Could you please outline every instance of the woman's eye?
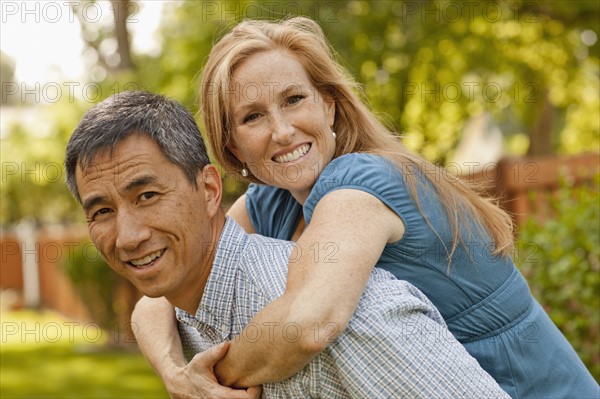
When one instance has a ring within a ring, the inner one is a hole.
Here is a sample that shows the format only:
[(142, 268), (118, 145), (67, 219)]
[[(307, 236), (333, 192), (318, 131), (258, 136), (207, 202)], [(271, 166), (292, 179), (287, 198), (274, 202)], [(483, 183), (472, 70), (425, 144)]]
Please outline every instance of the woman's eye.
[(297, 103), (301, 101), (304, 97), (303, 95), (295, 95), (288, 98), (288, 104), (290, 104), (292, 105)]
[(245, 123), (253, 121), (257, 119), (258, 119), (259, 115), (258, 113), (252, 113), (254, 114), (250, 114), (244, 118), (243, 122)]

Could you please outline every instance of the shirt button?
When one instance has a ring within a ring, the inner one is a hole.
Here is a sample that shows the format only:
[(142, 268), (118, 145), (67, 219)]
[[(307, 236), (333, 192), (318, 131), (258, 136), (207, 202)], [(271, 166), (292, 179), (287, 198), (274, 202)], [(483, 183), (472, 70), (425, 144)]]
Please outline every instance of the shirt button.
[(226, 333), (229, 332), (229, 329), (227, 325), (226, 324), (222, 324), (221, 327), (222, 332)]

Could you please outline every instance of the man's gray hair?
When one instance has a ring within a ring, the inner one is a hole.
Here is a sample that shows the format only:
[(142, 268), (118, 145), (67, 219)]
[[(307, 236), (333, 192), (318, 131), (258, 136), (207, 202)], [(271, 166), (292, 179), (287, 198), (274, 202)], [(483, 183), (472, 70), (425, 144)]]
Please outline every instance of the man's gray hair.
[(70, 139), (66, 149), (65, 164), (67, 186), (75, 198), (81, 203), (75, 177), (75, 173), (78, 163), (81, 168), (86, 168), (98, 151), (106, 149), (113, 150), (118, 143), (133, 133), (146, 134), (160, 147), (165, 157), (180, 168), (192, 184), (196, 187), (196, 176), (210, 161), (198, 127), (192, 115), (179, 103), (161, 95), (140, 91), (130, 91), (116, 94), (104, 100), (85, 113)]

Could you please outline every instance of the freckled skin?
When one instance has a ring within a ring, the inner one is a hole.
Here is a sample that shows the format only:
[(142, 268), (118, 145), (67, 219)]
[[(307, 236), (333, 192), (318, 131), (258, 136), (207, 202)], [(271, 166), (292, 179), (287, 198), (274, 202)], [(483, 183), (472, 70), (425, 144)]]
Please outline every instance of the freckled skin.
[[(220, 180), (214, 166), (210, 165), (198, 174), (196, 181), (198, 188), (194, 187), (181, 170), (163, 155), (160, 147), (146, 135), (135, 133), (118, 143), (113, 152), (101, 151), (92, 159), (93, 168), (82, 170), (79, 165), (76, 171), (76, 180), (86, 215), (90, 237), (109, 265), (114, 271), (131, 281), (140, 292), (151, 297), (165, 296), (170, 302), (184, 309), (195, 309), (199, 302), (212, 262), (210, 251), (205, 251), (206, 243), (218, 240), (215, 215), (219, 212), (220, 192)], [(158, 251), (162, 251), (162, 255), (145, 268), (136, 268), (129, 261), (142, 259)]]

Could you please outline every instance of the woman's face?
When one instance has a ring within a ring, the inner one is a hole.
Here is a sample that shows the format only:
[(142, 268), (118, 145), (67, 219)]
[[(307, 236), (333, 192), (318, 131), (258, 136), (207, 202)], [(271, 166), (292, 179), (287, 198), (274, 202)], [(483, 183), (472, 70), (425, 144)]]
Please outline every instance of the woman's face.
[(303, 203), (324, 167), (332, 160), (335, 149), (335, 140), (332, 131), (335, 114), (335, 104), (332, 99), (325, 97), (312, 85), (302, 64), (288, 52), (281, 50), (272, 50), (267, 52), (261, 52), (249, 57), (235, 69), (232, 78), (232, 87), (229, 93), (229, 104), (232, 115), (232, 143), (228, 148), (241, 162), (245, 163), (252, 174), (264, 183), (289, 190), (298, 201)]

